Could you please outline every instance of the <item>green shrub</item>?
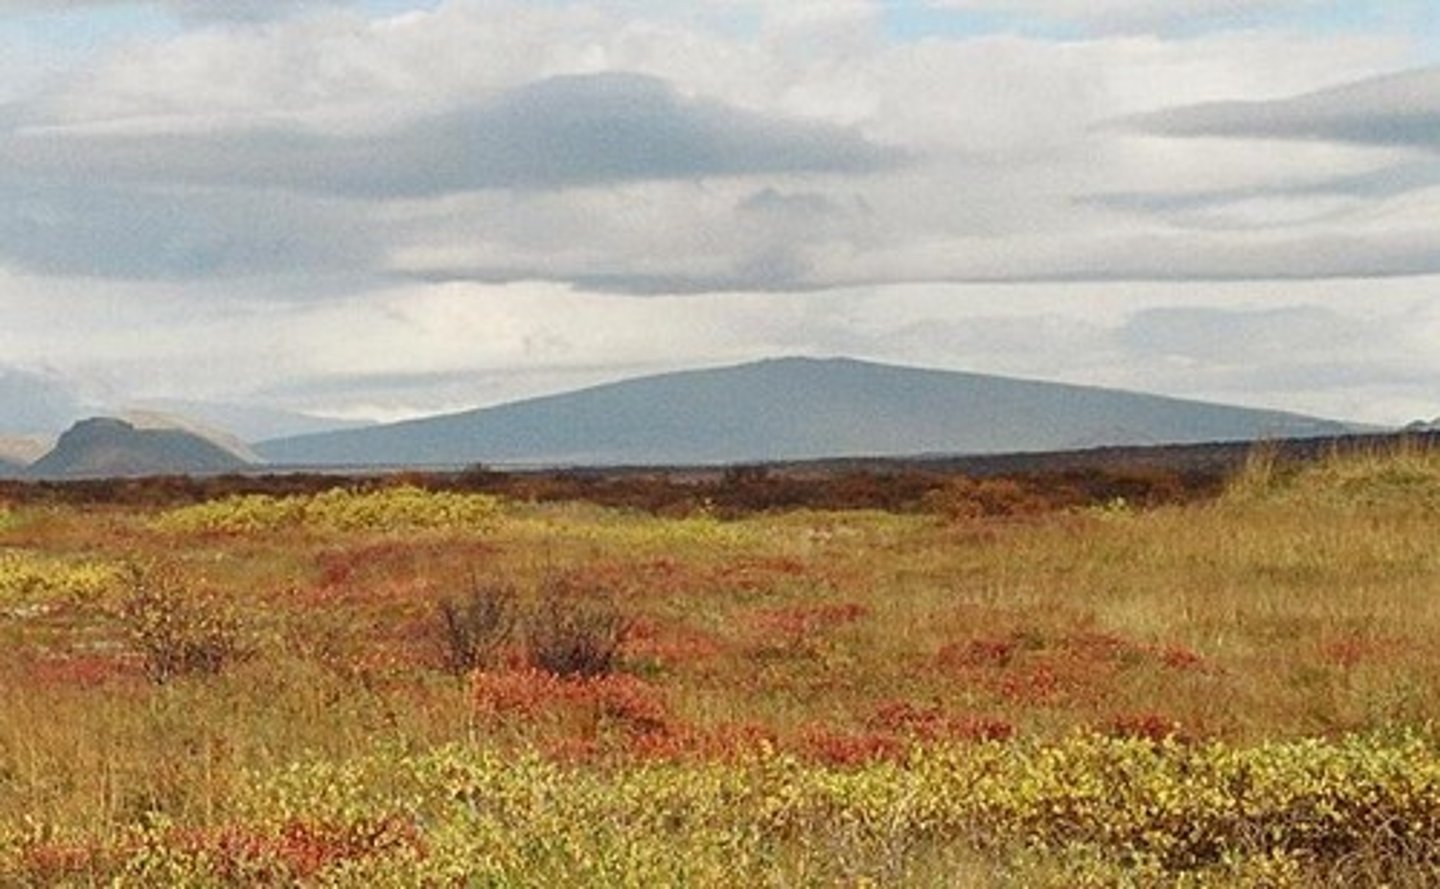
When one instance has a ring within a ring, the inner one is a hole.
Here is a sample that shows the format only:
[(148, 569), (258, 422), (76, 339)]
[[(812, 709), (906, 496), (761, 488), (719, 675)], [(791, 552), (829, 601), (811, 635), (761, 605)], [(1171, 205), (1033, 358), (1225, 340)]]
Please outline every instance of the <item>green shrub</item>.
[(484, 529), (493, 526), (501, 512), (502, 500), (491, 495), (430, 491), (410, 485), (365, 492), (338, 488), (311, 495), (276, 497), (265, 495), (240, 495), (169, 511), (152, 523), (157, 530), (174, 533), (216, 532), (221, 533), (250, 533), (296, 530), (325, 532), (450, 530), (457, 531)]
[(84, 600), (101, 595), (115, 583), (119, 572), (113, 566), (98, 562), (84, 561), (66, 561), (18, 551), (0, 552), (0, 606), (13, 605), (23, 606), (40, 605), (59, 599)]

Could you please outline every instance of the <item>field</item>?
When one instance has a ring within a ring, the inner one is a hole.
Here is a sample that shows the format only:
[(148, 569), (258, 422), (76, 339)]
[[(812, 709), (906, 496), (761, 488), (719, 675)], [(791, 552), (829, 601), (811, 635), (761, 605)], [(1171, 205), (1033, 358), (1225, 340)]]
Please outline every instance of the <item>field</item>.
[(809, 496), (802, 482), (736, 472), (748, 498), (608, 496), (583, 500), (511, 483), (442, 490), (419, 479), (196, 498), (153, 484), (111, 497), (11, 490), (0, 523), (0, 885), (387, 886), (720, 885), (1200, 886), (1435, 885), (1440, 867), (1440, 451), (1401, 447), (1290, 464), (1261, 451), (1224, 486), (1151, 477), (1094, 484), (927, 478), (898, 497), (883, 479), (850, 478), (848, 496)]

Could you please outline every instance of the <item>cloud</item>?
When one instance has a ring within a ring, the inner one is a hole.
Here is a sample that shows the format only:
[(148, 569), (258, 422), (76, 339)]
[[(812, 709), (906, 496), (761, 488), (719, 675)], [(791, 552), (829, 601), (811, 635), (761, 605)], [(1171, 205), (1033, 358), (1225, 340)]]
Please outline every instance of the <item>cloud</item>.
[(1328, 141), (1366, 145), (1402, 147), (1440, 151), (1440, 67), (1430, 67), (1371, 79), (1344, 86), (1277, 101), (1218, 102), (1171, 109), (1129, 118), (1122, 125), (1133, 130), (1158, 135), (1186, 138), (1205, 137)]
[(1288, 403), (1329, 416), (1376, 419), (1388, 415), (1395, 423), (1431, 414), (1434, 407), (1433, 384), (1437, 368), (1432, 342), (1440, 315), (1413, 302), (1397, 299), (1390, 305), (1358, 311), (1355, 306), (1337, 307), (1320, 304), (1292, 304), (1241, 309), (1199, 305), (1171, 306), (1138, 310), (1112, 334), (1126, 362), (1151, 366), (1154, 384), (1168, 387), (1191, 386), (1216, 393), (1223, 401), (1246, 397), (1242, 393), (1262, 393), (1274, 404)]
[(1422, 276), (1440, 272), (1440, 232), (1421, 226), (1401, 227), (1394, 231), (1348, 232), (1340, 229), (1309, 232), (1274, 231), (1264, 238), (1251, 231), (1176, 231), (1115, 235), (1090, 240), (1074, 238), (1038, 251), (1033, 263), (1018, 273), (1012, 257), (1001, 257), (1001, 261), (959, 267), (937, 279), (960, 281), (1032, 280), (1037, 281), (1184, 281), (1296, 280)]
[(342, 206), (280, 193), (153, 187), (126, 189), (100, 185), (5, 184), (0, 173), (0, 260), (31, 273), (125, 279), (220, 279), (246, 275), (320, 275), (345, 273), (376, 265), (383, 255), (377, 232)]
[[(1440, 266), (1440, 163), (1424, 133), (1433, 93), (1374, 77), (1414, 63), (1416, 40), (1389, 27), (1319, 33), (1301, 21), (1314, 2), (977, 1), (960, 4), (959, 31), (900, 41), (885, 36), (897, 4), (736, 0), (726, 3), (450, 1), (397, 17), (375, 13), (380, 3), (285, 17), (277, 4), (178, 3), (180, 28), (151, 13), (94, 53), (8, 55), (1, 62), (0, 239), (0, 356), (27, 367), (55, 365), (118, 402), (144, 397), (222, 398), (379, 417), (464, 407), (638, 373), (786, 353), (856, 355), (1373, 418), (1433, 415), (1439, 315), (1373, 319), (1434, 291)], [(1240, 119), (1188, 121), (1192, 109), (1219, 100)], [(207, 10), (256, 25), (200, 27)], [(1343, 350), (1325, 337), (1362, 330), (1364, 343)]]
[(251, 22), (300, 14), (319, 8), (347, 5), (356, 0), (0, 0), (0, 13), (63, 12), (76, 12), (105, 6), (150, 5), (160, 7), (186, 20), (203, 21), (228, 21)]
[(746, 111), (716, 101), (684, 98), (657, 77), (624, 73), (556, 76), (509, 91), (489, 102), (466, 106), (374, 133), (339, 135), (280, 125), (193, 133), (98, 134), (51, 128), (22, 129), (0, 144), (0, 158), (12, 174), (91, 181), (244, 186), (373, 198), (416, 197), (486, 189), (557, 189), (654, 180), (675, 180), (790, 173), (868, 173), (899, 163), (900, 152), (875, 145), (853, 130), (832, 125)]
[(1366, 172), (1324, 177), (1308, 182), (1282, 183), (1216, 190), (1176, 191), (1140, 191), (1105, 193), (1080, 197), (1077, 203), (1121, 211), (1177, 216), (1201, 214), (1258, 201), (1299, 202), (1313, 201), (1322, 206), (1339, 200), (1348, 206), (1395, 198), (1440, 187), (1440, 161), (1392, 164)]
[[(1003, 36), (882, 46), (869, 4), (774, 6), (757, 41), (695, 28), (673, 19), (623, 18), (592, 6), (488, 3), (453, 3), (393, 20), (346, 14), (272, 23), (262, 28), (200, 30), (117, 52), (13, 110), (8, 135), (0, 131), (0, 196), (25, 192), (25, 202), (0, 203), (0, 260), (31, 272), (175, 280), (237, 275), (324, 276), (341, 271), (433, 281), (556, 281), (608, 292), (656, 294), (807, 290), (908, 281), (1055, 280), (1279, 274), (1364, 273), (1364, 263), (1295, 256), (1350, 238), (1357, 253), (1380, 241), (1375, 263), (1399, 256), (1398, 272), (1427, 267), (1374, 223), (1353, 232), (1297, 227), (1260, 245), (1279, 252), (1267, 262), (1244, 233), (1257, 206), (1224, 201), (1182, 212), (1139, 208), (1144, 195), (1163, 201), (1171, 187), (1233, 194), (1373, 170), (1373, 158), (1242, 147), (1230, 151), (1094, 125), (1130, 111), (1224, 95), (1265, 96), (1382, 67), (1396, 52), (1394, 41), (1365, 38), (1311, 42), (1274, 35), (1223, 35), (1185, 41), (1115, 39), (1064, 43)], [(836, 28), (850, 35), (843, 56), (821, 51)], [(1140, 195), (1131, 208), (1104, 196)], [(1318, 222), (1293, 200), (1300, 223)]]
[(1332, 310), (1310, 304), (1246, 311), (1194, 306), (1149, 309), (1136, 312), (1119, 332), (1119, 342), (1131, 352), (1228, 365), (1236, 354), (1247, 355), (1266, 349), (1282, 354), (1329, 352), (1355, 344), (1356, 332), (1354, 321)]
[(1204, 27), (1238, 28), (1251, 26), (1267, 17), (1322, 9), (1332, 4), (1330, 0), (932, 0), (932, 5), (944, 8), (1008, 15), (1080, 25), (1091, 31), (1104, 33), (1165, 31), (1176, 28), (1193, 29)]
[(391, 270), (430, 281), (465, 280), (489, 283), (542, 280), (565, 281), (585, 289), (616, 293), (657, 295), (752, 291), (793, 291), (832, 286), (833, 256), (871, 250), (878, 238), (876, 214), (856, 181), (827, 182), (824, 190), (767, 185), (757, 189), (748, 179), (711, 183), (641, 183), (575, 192), (519, 194), (487, 193), (455, 197), (433, 216), (417, 207), (413, 242), (391, 254)]

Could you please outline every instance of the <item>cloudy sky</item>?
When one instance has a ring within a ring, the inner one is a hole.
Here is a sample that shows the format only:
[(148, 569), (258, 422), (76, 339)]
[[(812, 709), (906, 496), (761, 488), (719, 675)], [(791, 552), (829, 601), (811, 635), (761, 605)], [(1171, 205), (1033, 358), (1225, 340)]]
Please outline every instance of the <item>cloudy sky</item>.
[(477, 406), (631, 375), (785, 354), (838, 355), (1119, 387), (1386, 423), (1440, 415), (1440, 11), (1434, 0), (527, 0), (0, 0), (0, 433), (38, 430), (81, 405), (187, 398), (382, 419)]

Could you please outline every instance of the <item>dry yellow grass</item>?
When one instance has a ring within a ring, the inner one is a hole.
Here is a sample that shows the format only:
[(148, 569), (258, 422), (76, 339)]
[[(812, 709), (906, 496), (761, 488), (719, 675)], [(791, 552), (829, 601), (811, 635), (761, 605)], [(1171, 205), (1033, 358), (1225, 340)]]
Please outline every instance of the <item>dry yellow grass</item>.
[[(147, 683), (115, 595), (47, 596), (24, 609), (0, 609), (0, 864), (60, 841), (110, 849), (145, 824), (216, 830), (242, 816), (244, 788), (301, 762), (338, 763), (381, 748), (401, 762), (456, 743), (469, 750), (504, 745), (612, 768), (660, 754), (705, 762), (756, 741), (824, 770), (903, 760), (914, 749), (1013, 737), (1012, 744), (1068, 744), (1077, 732), (1222, 744), (1235, 752), (1270, 743), (1404, 732), (1430, 739), (1440, 697), (1440, 455), (1415, 450), (1339, 457), (1296, 471), (1258, 460), (1215, 502), (1138, 512), (1119, 506), (1032, 519), (947, 521), (932, 516), (801, 512), (721, 522), (709, 518), (663, 519), (584, 506), (488, 505), (482, 523), (410, 521), (405, 532), (367, 526), (191, 532), (147, 510), (10, 509), (0, 531), (5, 563), (99, 570), (162, 559), (186, 582), (211, 589), (239, 617), (252, 657), (211, 676)], [(663, 727), (640, 729), (605, 709), (594, 719), (479, 719), (468, 687), (443, 673), (434, 645), (435, 602), (480, 582), (507, 583), (525, 601), (555, 578), (611, 595), (635, 624), (623, 660), (649, 705), (663, 712)], [(1026, 852), (1022, 841), (1000, 857), (1040, 879), (1065, 856)], [(923, 885), (954, 861), (929, 849), (906, 863), (907, 880)], [(990, 853), (964, 853), (980, 873), (1016, 875)], [(423, 496), (408, 491), (407, 516), (423, 513)]]

